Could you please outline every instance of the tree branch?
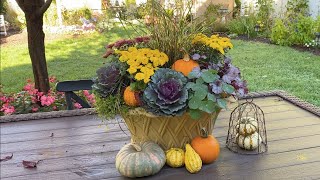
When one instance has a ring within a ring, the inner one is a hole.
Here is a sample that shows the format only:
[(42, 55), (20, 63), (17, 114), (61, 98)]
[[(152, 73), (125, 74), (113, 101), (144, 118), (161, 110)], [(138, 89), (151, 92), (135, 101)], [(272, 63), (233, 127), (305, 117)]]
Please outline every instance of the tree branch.
[(42, 15), (43, 14), (44, 14), (51, 4), (52, 0), (46, 0), (46, 1), (43, 5), (37, 12), (37, 13)]
[(24, 13), (25, 11), (25, 6), (24, 8), (25, 3), (24, 5), (24, 0), (16, 0), (16, 1), (18, 5), (22, 10)]

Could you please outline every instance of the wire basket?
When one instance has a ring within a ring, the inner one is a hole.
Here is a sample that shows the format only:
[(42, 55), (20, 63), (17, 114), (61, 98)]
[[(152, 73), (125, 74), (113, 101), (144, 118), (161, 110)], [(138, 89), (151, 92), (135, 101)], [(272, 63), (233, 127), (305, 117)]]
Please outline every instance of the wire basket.
[(226, 143), (227, 148), (234, 152), (242, 154), (259, 154), (267, 151), (268, 147), (267, 146), (267, 138), (265, 122), (265, 117), (263, 112), (261, 108), (254, 103), (253, 104), (253, 99), (247, 101), (237, 106), (232, 112), (230, 116), (228, 134), (227, 138)]

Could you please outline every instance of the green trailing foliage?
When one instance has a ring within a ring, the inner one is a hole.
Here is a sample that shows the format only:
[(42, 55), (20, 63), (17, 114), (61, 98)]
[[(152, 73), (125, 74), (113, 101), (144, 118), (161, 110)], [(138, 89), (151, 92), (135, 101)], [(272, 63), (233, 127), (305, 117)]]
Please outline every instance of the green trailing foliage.
[(105, 98), (101, 98), (98, 93), (95, 92), (96, 106), (96, 110), (100, 117), (101, 117), (104, 119), (111, 119), (115, 118), (116, 115), (129, 112), (128, 111), (130, 107), (126, 106), (121, 95), (120, 94), (113, 96), (109, 96)]

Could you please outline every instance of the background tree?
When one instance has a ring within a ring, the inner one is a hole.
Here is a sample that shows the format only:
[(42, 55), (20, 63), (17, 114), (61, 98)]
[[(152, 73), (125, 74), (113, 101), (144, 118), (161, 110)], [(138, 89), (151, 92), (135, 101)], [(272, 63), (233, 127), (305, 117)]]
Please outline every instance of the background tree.
[(45, 12), (51, 4), (52, 0), (16, 0), (16, 1), (25, 14), (28, 36), (28, 46), (30, 58), (31, 58), (34, 77), (35, 84), (35, 88), (42, 92), (46, 92), (50, 89), (45, 53), (45, 48), (44, 41), (45, 35), (43, 31), (43, 16)]

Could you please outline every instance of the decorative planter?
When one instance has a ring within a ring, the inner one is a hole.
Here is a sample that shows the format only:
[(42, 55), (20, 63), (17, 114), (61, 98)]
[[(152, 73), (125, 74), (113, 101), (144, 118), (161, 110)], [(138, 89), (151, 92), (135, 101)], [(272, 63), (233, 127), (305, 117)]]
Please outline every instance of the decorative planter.
[(193, 138), (201, 134), (201, 128), (205, 127), (208, 131), (209, 134), (212, 134), (215, 122), (220, 111), (210, 114), (204, 113), (200, 120), (196, 120), (192, 119), (187, 112), (181, 116), (170, 117), (166, 117), (152, 116), (151, 114), (143, 113), (136, 111), (123, 116), (125, 122), (131, 134), (131, 142), (141, 142), (151, 140), (155, 142), (161, 146), (165, 151), (173, 147), (178, 148), (184, 148), (186, 143), (190, 143)]

